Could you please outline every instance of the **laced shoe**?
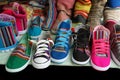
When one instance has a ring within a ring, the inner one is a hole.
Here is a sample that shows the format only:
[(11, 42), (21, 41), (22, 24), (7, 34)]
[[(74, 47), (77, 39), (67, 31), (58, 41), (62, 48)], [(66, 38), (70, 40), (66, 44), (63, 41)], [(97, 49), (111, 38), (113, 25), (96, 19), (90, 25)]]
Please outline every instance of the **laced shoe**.
[(89, 37), (90, 33), (88, 27), (87, 27), (83, 25), (82, 26), (80, 25), (78, 30), (77, 33), (73, 36), (74, 42), (73, 46), (74, 45), (73, 49), (74, 47), (73, 52), (72, 61), (77, 64), (84, 64), (88, 63), (89, 59), (90, 61), (90, 56), (89, 43)]
[(51, 58), (53, 62), (60, 63), (64, 62), (68, 57), (69, 56), (70, 44), (71, 29), (71, 20), (68, 19), (62, 22), (61, 23), (59, 27), (59, 30), (57, 31), (57, 35), (55, 39), (55, 44), (52, 49), (51, 52)]
[(109, 69), (110, 65), (110, 58), (111, 60), (110, 55), (110, 47), (109, 43), (110, 31), (108, 29), (101, 25), (97, 26), (96, 26), (93, 31), (92, 42), (92, 47), (91, 60), (91, 64), (94, 69), (101, 71), (105, 71)]

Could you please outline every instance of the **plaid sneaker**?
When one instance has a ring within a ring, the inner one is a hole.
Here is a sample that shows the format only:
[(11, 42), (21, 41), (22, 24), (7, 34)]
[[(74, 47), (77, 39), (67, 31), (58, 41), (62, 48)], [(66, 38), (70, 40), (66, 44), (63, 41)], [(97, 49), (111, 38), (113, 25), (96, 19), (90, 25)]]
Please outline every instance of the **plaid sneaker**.
[(77, 64), (84, 64), (88, 63), (89, 59), (90, 61), (90, 56), (89, 43), (89, 37), (90, 33), (88, 27), (84, 26), (85, 25), (80, 25), (78, 30), (76, 34), (73, 36), (74, 42), (73, 46), (74, 45), (73, 49), (74, 48), (73, 50), (72, 61)]
[(91, 60), (91, 64), (94, 69), (101, 71), (105, 71), (109, 69), (110, 65), (110, 59), (111, 61), (110, 54), (110, 48), (109, 41), (110, 33), (109, 29), (108, 29), (101, 25), (97, 26), (96, 26), (93, 31), (92, 42), (92, 47)]

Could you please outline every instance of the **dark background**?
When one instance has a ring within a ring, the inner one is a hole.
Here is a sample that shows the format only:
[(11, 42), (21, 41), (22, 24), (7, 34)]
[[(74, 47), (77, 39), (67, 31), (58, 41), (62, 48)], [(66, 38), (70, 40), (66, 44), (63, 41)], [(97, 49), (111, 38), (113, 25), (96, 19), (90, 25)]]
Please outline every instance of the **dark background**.
[(0, 80), (30, 80), (28, 79), (35, 80), (53, 80), (51, 79), (58, 80), (66, 80), (64, 79), (69, 80), (69, 79), (72, 80), (86, 80), (84, 79), (91, 80), (120, 80), (120, 69), (112, 68), (108, 69), (110, 70), (104, 71), (99, 71), (95, 70), (91, 67), (81, 67), (77, 66), (79, 67), (74, 66), (76, 67), (70, 66), (49, 66), (48, 68), (44, 69), (38, 69), (32, 68), (34, 67), (30, 65), (22, 71), (21, 72), (13, 73), (6, 72), (5, 67), (4, 65), (0, 65)]

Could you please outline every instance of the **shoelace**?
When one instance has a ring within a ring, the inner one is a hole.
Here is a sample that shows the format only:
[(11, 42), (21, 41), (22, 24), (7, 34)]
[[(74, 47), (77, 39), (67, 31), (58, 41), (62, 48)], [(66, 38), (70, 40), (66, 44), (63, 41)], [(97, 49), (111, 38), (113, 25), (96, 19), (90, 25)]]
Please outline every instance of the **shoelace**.
[[(86, 48), (88, 45), (89, 42), (88, 42), (89, 38), (88, 38), (89, 34), (87, 32), (84, 31), (84, 32), (82, 30), (79, 30), (77, 33), (74, 34), (73, 39), (74, 39), (74, 44), (79, 48), (80, 46), (81, 48)], [(81, 37), (82, 35), (83, 37)], [(84, 35), (84, 36), (83, 35)], [(83, 37), (84, 37), (84, 38)], [(88, 39), (87, 39), (88, 38)]]
[(36, 53), (41, 53), (38, 55), (45, 55), (44, 52), (45, 54), (47, 50), (48, 51), (50, 48), (50, 43), (54, 44), (52, 40), (40, 40), (37, 44), (37, 48), (35, 49), (37, 49)]
[(59, 46), (60, 47), (64, 47), (68, 48), (67, 44), (69, 44), (69, 40), (68, 42), (69, 38), (70, 34), (71, 36), (71, 30), (66, 31), (68, 30), (60, 30), (57, 36), (58, 38), (57, 37), (55, 46), (58, 47)]
[(93, 44), (95, 49), (94, 48), (95, 53), (99, 54), (98, 55), (98, 56), (102, 56), (106, 57), (109, 49), (109, 42), (104, 40), (95, 40), (95, 44)]

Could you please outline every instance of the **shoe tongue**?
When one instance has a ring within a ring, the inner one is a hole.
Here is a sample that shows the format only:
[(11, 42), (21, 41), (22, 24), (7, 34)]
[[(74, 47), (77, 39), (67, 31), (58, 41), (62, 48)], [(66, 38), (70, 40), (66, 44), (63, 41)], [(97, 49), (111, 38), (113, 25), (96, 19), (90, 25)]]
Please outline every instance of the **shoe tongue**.
[(94, 37), (96, 40), (103, 39), (109, 40), (109, 36), (107, 32), (102, 30), (97, 30), (97, 32), (96, 30), (94, 34), (95, 36)]
[(64, 48), (65, 47), (61, 47), (59, 46), (54, 49), (57, 51), (62, 52), (66, 52)]
[(60, 25), (60, 29), (63, 30), (69, 30), (70, 28), (70, 24), (66, 22), (62, 22)]

